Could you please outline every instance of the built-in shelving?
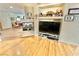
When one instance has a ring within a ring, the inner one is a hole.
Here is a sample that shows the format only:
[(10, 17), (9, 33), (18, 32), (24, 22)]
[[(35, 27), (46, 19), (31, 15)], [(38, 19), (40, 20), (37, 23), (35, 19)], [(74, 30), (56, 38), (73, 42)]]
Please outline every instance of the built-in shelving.
[(58, 3), (60, 4), (54, 3), (53, 4), (52, 3), (48, 4), (44, 4), (37, 6), (42, 9), (43, 8), (49, 8), (54, 7), (63, 6), (63, 4)]
[[(62, 18), (63, 20), (63, 15), (61, 16), (56, 16), (60, 14), (55, 15), (57, 14), (55, 14), (57, 9), (61, 10), (60, 9), (63, 11), (63, 4), (46, 4), (44, 5), (39, 6), (39, 13), (38, 20), (53, 21), (61, 22)], [(51, 16), (52, 15), (47, 15), (47, 11), (48, 13), (49, 11), (53, 11), (55, 13), (50, 13), (53, 15)], [(41, 16), (40, 14), (41, 12)]]

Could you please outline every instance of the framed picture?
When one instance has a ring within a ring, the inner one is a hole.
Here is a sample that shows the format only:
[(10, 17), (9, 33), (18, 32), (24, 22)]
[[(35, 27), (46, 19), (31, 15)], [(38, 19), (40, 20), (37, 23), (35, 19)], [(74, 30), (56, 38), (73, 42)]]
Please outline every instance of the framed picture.
[(64, 21), (69, 22), (74, 21), (74, 16), (72, 15), (67, 15), (64, 17)]
[(79, 8), (70, 8), (68, 11), (68, 15), (72, 15), (79, 14)]

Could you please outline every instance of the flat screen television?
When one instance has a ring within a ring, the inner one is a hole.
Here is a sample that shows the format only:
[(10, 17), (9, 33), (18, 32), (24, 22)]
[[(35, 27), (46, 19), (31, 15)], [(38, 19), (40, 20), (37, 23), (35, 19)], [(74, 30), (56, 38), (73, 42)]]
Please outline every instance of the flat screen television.
[(62, 23), (58, 22), (52, 22), (44, 21), (40, 21), (39, 24), (39, 32), (41, 32), (53, 34), (59, 34), (60, 32), (60, 24)]

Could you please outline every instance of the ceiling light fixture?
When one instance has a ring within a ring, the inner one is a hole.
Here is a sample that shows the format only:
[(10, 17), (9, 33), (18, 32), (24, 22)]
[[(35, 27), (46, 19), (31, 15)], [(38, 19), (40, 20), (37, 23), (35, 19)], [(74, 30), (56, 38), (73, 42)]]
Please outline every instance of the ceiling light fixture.
[(10, 8), (13, 8), (13, 6), (10, 6)]

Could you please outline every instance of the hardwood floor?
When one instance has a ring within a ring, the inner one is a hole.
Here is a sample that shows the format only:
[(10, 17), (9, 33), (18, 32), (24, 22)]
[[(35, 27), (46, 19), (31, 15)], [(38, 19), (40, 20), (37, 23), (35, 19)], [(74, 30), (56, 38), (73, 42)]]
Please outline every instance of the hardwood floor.
[(33, 36), (29, 37), (19, 38), (14, 38), (14, 40), (9, 40), (1, 41), (0, 44), (0, 54), (1, 56), (5, 55), (6, 56), (21, 56), (19, 55), (24, 56), (69, 56), (73, 55), (73, 54), (75, 50), (76, 46), (75, 46), (68, 44), (63, 43), (53, 40), (49, 40), (45, 38), (44, 38)]

